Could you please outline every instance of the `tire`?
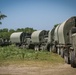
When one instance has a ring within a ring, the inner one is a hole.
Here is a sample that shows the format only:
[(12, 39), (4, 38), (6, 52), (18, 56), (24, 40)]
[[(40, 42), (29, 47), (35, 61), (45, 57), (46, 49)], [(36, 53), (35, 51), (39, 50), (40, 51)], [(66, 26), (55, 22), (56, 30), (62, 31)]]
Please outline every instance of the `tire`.
[(71, 67), (76, 68), (75, 57), (74, 51), (71, 51), (71, 57), (70, 62), (71, 60)]
[(39, 51), (40, 50), (38, 45), (37, 47), (37, 51)]
[(60, 51), (61, 53), (61, 57), (64, 58), (64, 52), (62, 47)]
[(34, 49), (35, 46), (33, 44), (29, 44), (29, 49)]
[(65, 63), (70, 64), (70, 60), (68, 55), (64, 55), (64, 59)]
[(35, 46), (34, 49), (35, 51), (39, 51), (39, 46)]

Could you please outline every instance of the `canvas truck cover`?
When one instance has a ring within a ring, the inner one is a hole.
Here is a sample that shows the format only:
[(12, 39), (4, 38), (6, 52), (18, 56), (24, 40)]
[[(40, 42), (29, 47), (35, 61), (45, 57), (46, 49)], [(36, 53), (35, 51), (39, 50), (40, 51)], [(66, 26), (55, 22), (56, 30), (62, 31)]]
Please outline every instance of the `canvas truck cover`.
[(38, 43), (42, 42), (45, 36), (46, 32), (45, 30), (37, 30), (39, 31), (34, 31), (31, 36), (31, 39), (32, 43)]
[(12, 33), (10, 37), (10, 41), (13, 43), (18, 43), (23, 42), (23, 36), (24, 38), (23, 32), (16, 32)]
[(76, 25), (76, 16), (72, 17), (65, 21), (61, 24), (58, 30), (59, 42), (59, 44), (68, 44), (70, 42), (69, 35), (69, 31), (73, 28), (71, 27), (75, 27)]

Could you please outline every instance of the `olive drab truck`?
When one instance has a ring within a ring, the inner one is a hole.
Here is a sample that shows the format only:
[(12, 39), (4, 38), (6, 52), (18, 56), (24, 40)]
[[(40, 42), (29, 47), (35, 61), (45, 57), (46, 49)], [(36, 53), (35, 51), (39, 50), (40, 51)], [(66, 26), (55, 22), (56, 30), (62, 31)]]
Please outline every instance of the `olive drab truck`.
[(47, 39), (48, 35), (48, 31), (42, 30), (37, 30), (39, 31), (34, 31), (31, 36), (32, 45), (33, 43), (34, 45), (34, 49), (38, 51), (39, 50), (45, 50), (47, 45), (47, 41), (48, 37)]
[(15, 32), (13, 33), (12, 33), (10, 37), (10, 41), (15, 44), (15, 45), (21, 47), (19, 46), (24, 47), (26, 48), (28, 44), (29, 46), (31, 35), (30, 33), (20, 32)]

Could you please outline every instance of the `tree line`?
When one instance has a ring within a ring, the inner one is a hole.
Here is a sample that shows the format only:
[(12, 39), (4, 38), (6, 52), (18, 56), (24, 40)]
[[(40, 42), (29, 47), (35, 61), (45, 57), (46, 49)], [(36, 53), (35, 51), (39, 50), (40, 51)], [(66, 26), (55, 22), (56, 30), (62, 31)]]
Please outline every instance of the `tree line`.
[[(6, 39), (10, 39), (10, 35), (14, 32), (21, 32), (32, 33), (34, 30), (35, 32), (35, 29), (27, 27), (28, 28), (21, 28), (15, 29), (17, 30), (11, 29), (9, 30), (8, 28), (0, 29), (0, 38)], [(8, 17), (6, 15), (1, 13), (1, 10), (0, 12), (0, 24), (2, 24), (1, 20), (5, 18), (6, 17)]]
[[(11, 29), (9, 30), (8, 28), (0, 29), (0, 38), (6, 39), (10, 39), (10, 35), (14, 32), (22, 32), (31, 33), (37, 30), (35, 30), (35, 29), (27, 27), (28, 28), (21, 28), (15, 29), (17, 30)], [(0, 12), (0, 24), (2, 24), (1, 20), (5, 18), (6, 17), (8, 17)], [(55, 24), (53, 29), (55, 29), (57, 25), (58, 26), (60, 24), (56, 24), (56, 26)]]
[(10, 29), (6, 28), (0, 29), (0, 38), (6, 39), (10, 39), (10, 35), (14, 32), (22, 32), (31, 33), (37, 30), (35, 30), (35, 29), (27, 27), (28, 28), (19, 28), (15, 30), (16, 29)]

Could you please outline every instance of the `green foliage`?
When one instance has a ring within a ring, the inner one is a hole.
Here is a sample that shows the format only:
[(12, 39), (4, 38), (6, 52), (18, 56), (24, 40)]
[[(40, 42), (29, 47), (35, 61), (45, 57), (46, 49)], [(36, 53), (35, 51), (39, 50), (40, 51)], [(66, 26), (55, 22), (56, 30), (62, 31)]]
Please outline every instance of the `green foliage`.
[(19, 28), (15, 30), (13, 29), (8, 30), (8, 28), (3, 28), (5, 29), (0, 29), (0, 38), (6, 39), (10, 39), (10, 35), (14, 32), (24, 32), (29, 33), (27, 32), (31, 33), (36, 30), (32, 28)]
[(55, 28), (60, 24), (56, 24), (55, 26), (54, 24), (54, 28)]
[(4, 17), (8, 17), (5, 15), (0, 13), (0, 20), (6, 18)]
[(48, 61), (52, 62), (57, 63), (63, 62), (63, 60), (59, 55), (52, 53), (51, 53), (47, 51), (37, 51), (31, 50), (21, 49), (17, 47), (16, 47), (13, 45), (6, 47), (0, 47), (0, 61), (6, 60), (4, 61), (9, 60), (32, 60), (37, 61), (35, 60), (40, 61)]
[(10, 29), (10, 30), (8, 31), (12, 33), (16, 31), (14, 29)]
[[(0, 20), (5, 19), (3, 18), (8, 17), (0, 12)], [(1, 22), (0, 22), (1, 25), (3, 23)]]
[(1, 31), (4, 32), (8, 32), (8, 30), (9, 29), (5, 28)]
[(33, 31), (37, 31), (36, 30), (32, 28), (27, 27), (25, 28), (19, 28), (15, 31), (17, 32), (21, 32), (22, 31), (28, 33), (32, 33)]

